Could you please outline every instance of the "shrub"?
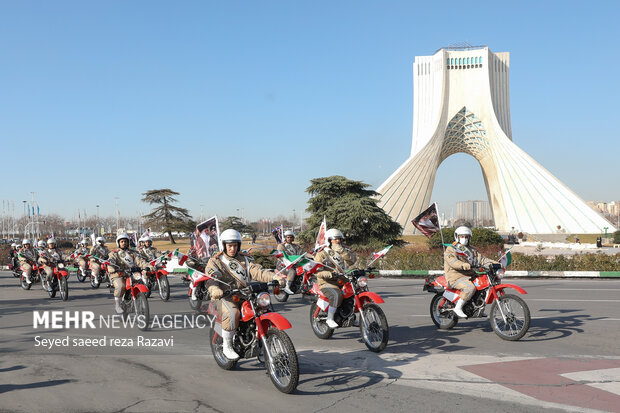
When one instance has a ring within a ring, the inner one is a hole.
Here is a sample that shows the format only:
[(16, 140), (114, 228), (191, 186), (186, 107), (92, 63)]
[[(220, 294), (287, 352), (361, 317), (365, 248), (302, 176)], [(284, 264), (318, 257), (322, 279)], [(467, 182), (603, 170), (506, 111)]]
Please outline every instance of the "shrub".
[(620, 230), (615, 232), (614, 232), (613, 236), (613, 240), (614, 244), (620, 244)]
[[(472, 228), (472, 235), (471, 244), (476, 247), (499, 246), (503, 246), (504, 241), (500, 235), (496, 231), (485, 228)], [(444, 243), (452, 243), (454, 240), (454, 234), (455, 228), (442, 228)], [(441, 248), (441, 233), (436, 233), (428, 240), (430, 248)]]

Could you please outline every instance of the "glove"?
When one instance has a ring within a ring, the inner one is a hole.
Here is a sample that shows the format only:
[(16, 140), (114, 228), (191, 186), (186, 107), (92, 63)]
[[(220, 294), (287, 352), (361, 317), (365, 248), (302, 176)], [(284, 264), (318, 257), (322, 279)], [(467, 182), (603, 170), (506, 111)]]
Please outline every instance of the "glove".
[(217, 286), (210, 286), (208, 289), (211, 299), (216, 300), (221, 299), (223, 296), (223, 290)]
[(471, 264), (467, 263), (464, 263), (463, 266), (463, 270), (467, 271), (471, 270)]
[(343, 275), (337, 272), (332, 272), (332, 280), (339, 280), (341, 277)]
[(282, 286), (282, 287), (286, 285), (286, 280), (283, 276), (279, 275), (274, 275), (273, 280), (274, 280), (278, 281), (280, 286)]

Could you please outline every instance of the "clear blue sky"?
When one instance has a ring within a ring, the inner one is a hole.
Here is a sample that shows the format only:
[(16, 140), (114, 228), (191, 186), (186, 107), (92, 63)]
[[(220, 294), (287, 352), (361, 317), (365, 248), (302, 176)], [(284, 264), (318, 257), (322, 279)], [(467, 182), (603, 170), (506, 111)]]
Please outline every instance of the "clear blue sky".
[[(70, 218), (78, 208), (94, 215), (98, 203), (101, 215), (113, 215), (116, 195), (123, 217), (149, 210), (139, 199), (145, 190), (168, 187), (181, 193), (178, 203), (198, 217), (203, 204), (205, 214), (234, 215), (243, 207), (246, 218), (297, 214), (307, 206), (305, 190), (312, 178), (337, 174), (378, 186), (407, 158), (411, 148), (412, 114), (412, 65), (415, 55), (430, 55), (439, 48), (463, 41), (511, 53), (511, 105), (513, 141), (585, 200), (619, 200), (620, 192), (618, 109), (620, 55), (618, 51), (620, 2), (584, 2), (565, 1), (500, 2), (324, 1), (181, 1), (0, 1), (0, 133), (4, 176), (0, 199), (14, 200), (18, 210), (33, 190), (43, 213), (58, 213)], [(457, 200), (487, 199), (481, 172), (475, 159), (461, 153), (446, 160), (440, 168), (432, 197), (447, 214)], [(467, 187), (453, 176), (463, 168), (471, 172), (474, 183)]]

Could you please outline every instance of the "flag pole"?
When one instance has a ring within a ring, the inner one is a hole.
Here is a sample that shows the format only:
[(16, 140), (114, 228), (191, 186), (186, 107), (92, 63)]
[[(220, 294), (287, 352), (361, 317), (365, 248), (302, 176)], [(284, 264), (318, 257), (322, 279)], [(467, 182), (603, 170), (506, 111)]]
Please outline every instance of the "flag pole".
[(435, 209), (437, 213), (437, 220), (439, 227), (442, 244), (443, 251), (445, 254), (445, 249), (446, 249), (444, 241), (443, 233), (442, 232), (442, 228), (440, 220), (440, 215), (438, 209), (436, 201), (434, 204), (435, 205)]

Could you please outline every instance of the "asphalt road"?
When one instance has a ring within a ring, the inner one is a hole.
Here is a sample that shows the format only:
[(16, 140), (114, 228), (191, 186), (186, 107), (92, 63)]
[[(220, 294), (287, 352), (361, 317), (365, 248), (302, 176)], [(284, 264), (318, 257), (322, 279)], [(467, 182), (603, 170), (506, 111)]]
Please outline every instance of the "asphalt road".
[[(620, 280), (521, 280), (508, 280), (526, 289), (524, 297), (532, 313), (531, 330), (519, 342), (507, 342), (494, 335), (487, 320), (462, 321), (451, 331), (438, 331), (429, 318), (429, 306), (432, 295), (422, 291), (423, 279), (372, 279), (369, 287), (387, 301), (382, 305), (390, 325), (390, 342), (381, 354), (370, 353), (359, 339), (359, 329), (338, 330), (330, 340), (317, 339), (309, 328), (309, 304), (297, 296), (275, 306), (294, 326), (288, 331), (298, 352), (301, 372), (299, 387), (292, 396), (277, 391), (256, 359), (240, 362), (234, 371), (222, 371), (215, 363), (208, 347), (208, 329), (180, 323), (172, 326), (160, 325), (146, 332), (130, 328), (107, 328), (96, 323), (95, 328), (47, 328), (43, 325), (33, 326), (34, 310), (92, 311), (98, 320), (113, 314), (112, 295), (103, 287), (95, 291), (71, 275), (69, 302), (49, 298), (39, 285), (25, 292), (8, 272), (0, 272), (0, 411), (102, 411), (135, 412), (157, 411), (194, 412), (331, 411), (483, 411), (528, 412), (533, 410), (558, 411), (620, 411)], [(156, 296), (150, 298), (151, 317), (169, 315), (192, 320), (185, 288), (178, 277), (173, 279), (171, 301), (163, 302)], [(169, 340), (163, 347), (137, 347), (138, 337), (148, 340), (156, 338)], [(80, 339), (100, 339), (105, 336), (106, 347), (80, 346)], [(135, 340), (132, 347), (110, 346), (111, 338)], [(69, 342), (49, 348), (44, 340), (67, 338)]]

